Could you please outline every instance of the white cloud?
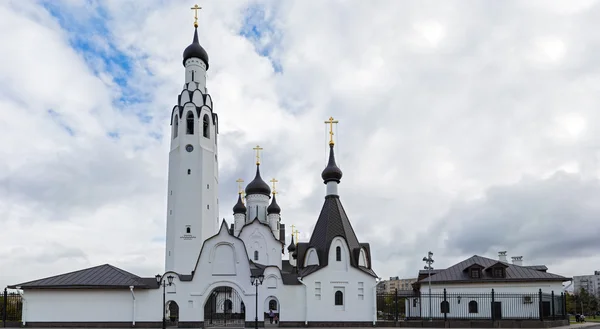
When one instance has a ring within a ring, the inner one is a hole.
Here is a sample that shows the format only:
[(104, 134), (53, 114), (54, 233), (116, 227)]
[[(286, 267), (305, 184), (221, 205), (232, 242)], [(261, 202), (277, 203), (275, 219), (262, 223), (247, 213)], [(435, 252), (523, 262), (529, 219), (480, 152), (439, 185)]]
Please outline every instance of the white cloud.
[[(422, 258), (430, 248), (437, 256), (436, 264), (443, 267), (477, 252), (495, 257), (495, 245), (467, 244), (455, 240), (466, 233), (458, 229), (476, 217), (477, 234), (484, 236), (500, 222), (509, 227), (523, 222), (529, 208), (518, 201), (534, 200), (542, 208), (545, 194), (558, 195), (551, 180), (559, 169), (582, 178), (569, 178), (565, 184), (580, 193), (582, 201), (593, 198), (600, 168), (597, 135), (590, 123), (598, 121), (597, 83), (600, 78), (594, 65), (600, 40), (592, 32), (597, 18), (587, 1), (567, 10), (555, 2), (477, 4), (422, 2), (300, 1), (292, 2), (201, 2), (199, 35), (210, 56), (208, 88), (220, 118), (220, 216), (231, 220), (231, 208), (236, 201), (237, 177), (250, 181), (254, 172), (252, 146), (264, 146), (263, 177), (280, 180), (278, 200), (286, 226), (296, 225), (306, 241), (322, 206), (324, 190), (320, 174), (326, 163), (326, 135), (323, 121), (332, 116), (340, 120), (335, 151), (344, 173), (339, 193), (361, 241), (370, 242), (379, 276), (416, 276)], [(119, 86), (101, 57), (75, 51), (69, 41), (78, 31), (65, 31), (43, 7), (0, 3), (0, 37), (8, 47), (0, 48), (0, 138), (4, 142), (0, 152), (0, 224), (2, 228), (0, 267), (12, 269), (0, 279), (1, 286), (108, 262), (144, 276), (151, 276), (162, 269), (169, 125), (167, 121), (184, 80), (180, 56), (193, 37), (188, 2), (115, 1), (104, 3), (108, 36), (93, 35), (92, 44), (103, 56), (118, 51), (132, 58), (127, 90)], [(536, 240), (540, 226), (566, 231), (587, 224), (595, 209), (569, 197), (551, 209), (556, 212), (545, 220), (517, 227), (521, 239), (500, 239), (498, 245), (533, 262), (548, 262), (551, 271), (570, 276), (592, 271), (592, 267), (573, 269), (573, 257), (591, 257), (575, 242), (570, 256), (544, 255), (554, 236)], [(535, 197), (523, 199), (518, 187), (501, 189), (513, 214), (486, 211), (489, 194), (496, 187), (520, 183), (525, 176), (537, 183)], [(266, 6), (265, 15), (273, 31), (254, 41), (240, 35), (248, 6)], [(74, 3), (63, 2), (60, 10), (82, 20), (100, 15)], [(142, 101), (128, 105), (113, 105), (121, 95), (134, 93)], [(458, 217), (453, 210), (460, 204), (473, 202), (484, 205), (464, 208)], [(564, 209), (572, 210), (568, 226), (558, 214)], [(266, 45), (272, 47), (270, 59), (256, 52)], [(109, 138), (108, 132), (119, 132), (120, 139)], [(143, 124), (135, 114), (152, 118)], [(462, 248), (445, 248), (450, 240)], [(280, 64), (282, 72), (275, 72), (272, 61)], [(61, 123), (73, 129), (72, 137)]]

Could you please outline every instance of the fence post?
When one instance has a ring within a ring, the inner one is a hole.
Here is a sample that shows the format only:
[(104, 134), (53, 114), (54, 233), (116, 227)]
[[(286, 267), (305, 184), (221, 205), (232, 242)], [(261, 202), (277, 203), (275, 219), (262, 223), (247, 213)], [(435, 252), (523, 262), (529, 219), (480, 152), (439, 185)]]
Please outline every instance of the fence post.
[(442, 311), (444, 312), (444, 321), (447, 321), (447, 314), (449, 310), (449, 304), (447, 300), (447, 295), (446, 288), (444, 288), (443, 293), (443, 299), (444, 303), (443, 303), (445, 307), (448, 306), (448, 307), (443, 309)]
[(539, 317), (540, 321), (543, 321), (543, 307), (542, 298), (543, 298), (542, 294), (542, 290), (540, 287), (538, 294), (538, 299)]
[(551, 312), (552, 316), (552, 320), (555, 320), (555, 301), (554, 299), (555, 297), (553, 289), (551, 292), (551, 306), (552, 310)]
[(399, 289), (395, 288), (395, 322), (398, 322), (398, 316), (399, 312), (398, 307), (398, 290)]
[(494, 323), (495, 319), (494, 305), (495, 301), (495, 291), (492, 287), (491, 294), (491, 296), (490, 311), (492, 323)]
[(7, 313), (7, 296), (8, 296), (7, 292), (7, 288), (5, 286), (3, 293), (3, 308), (2, 315), (3, 327), (6, 327)]
[(566, 293), (561, 293), (562, 297), (563, 317), (563, 319), (568, 319), (567, 308), (567, 302), (568, 294)]

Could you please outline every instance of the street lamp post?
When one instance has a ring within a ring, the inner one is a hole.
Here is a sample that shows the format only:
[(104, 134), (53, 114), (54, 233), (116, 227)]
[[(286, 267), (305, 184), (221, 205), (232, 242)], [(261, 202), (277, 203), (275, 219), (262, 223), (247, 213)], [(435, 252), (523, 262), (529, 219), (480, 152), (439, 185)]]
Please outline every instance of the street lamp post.
[(428, 255), (428, 256), (423, 258), (423, 260), (427, 265), (423, 268), (428, 271), (428, 281), (429, 301), (429, 321), (432, 321), (432, 302), (431, 297), (432, 299), (431, 292), (431, 270), (434, 268), (431, 266), (434, 262), (433, 258), (432, 260), (433, 253), (429, 250)]
[(261, 274), (257, 276), (251, 275), (251, 284), (255, 286), (256, 290), (255, 297), (255, 329), (258, 329), (258, 286), (263, 284), (264, 276), (265, 275)]
[(167, 276), (168, 283), (163, 280), (164, 274), (163, 275), (157, 274), (155, 277), (158, 284), (160, 286), (162, 285), (163, 289), (162, 310), (162, 329), (166, 329), (166, 316), (165, 318), (166, 310), (166, 299), (165, 301), (166, 285), (171, 286), (174, 277), (171, 275)]

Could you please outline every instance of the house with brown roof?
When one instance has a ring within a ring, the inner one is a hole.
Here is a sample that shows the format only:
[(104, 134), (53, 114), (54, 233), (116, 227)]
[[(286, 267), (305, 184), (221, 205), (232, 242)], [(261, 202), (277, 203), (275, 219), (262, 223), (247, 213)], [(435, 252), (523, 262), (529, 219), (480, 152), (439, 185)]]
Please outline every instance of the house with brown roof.
[(522, 256), (512, 257), (512, 264), (507, 261), (505, 252), (500, 252), (498, 260), (476, 255), (444, 269), (420, 270), (417, 281), (414, 285), (415, 295), (406, 302), (406, 313), (423, 318), (444, 319), (527, 319), (558, 318), (565, 314), (562, 284), (572, 279), (557, 274), (549, 273), (546, 265), (523, 265)]

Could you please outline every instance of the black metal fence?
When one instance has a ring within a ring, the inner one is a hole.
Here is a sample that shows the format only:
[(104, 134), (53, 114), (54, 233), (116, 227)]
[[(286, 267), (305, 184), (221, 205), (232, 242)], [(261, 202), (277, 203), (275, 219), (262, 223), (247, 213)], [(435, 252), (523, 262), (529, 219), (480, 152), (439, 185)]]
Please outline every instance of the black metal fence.
[(492, 321), (505, 320), (552, 320), (567, 319), (565, 294), (545, 293), (540, 290), (536, 293), (496, 293), (493, 288), (489, 293), (447, 293), (445, 288), (442, 293), (425, 294), (400, 292), (377, 294), (377, 312), (379, 321), (395, 321), (428, 319), (437, 320), (488, 320)]
[(7, 322), (17, 322), (21, 321), (22, 309), (22, 305), (23, 305), (21, 296), (15, 292), (9, 292), (5, 288), (3, 292), (0, 296), (0, 318), (2, 321), (3, 327), (5, 327)]

